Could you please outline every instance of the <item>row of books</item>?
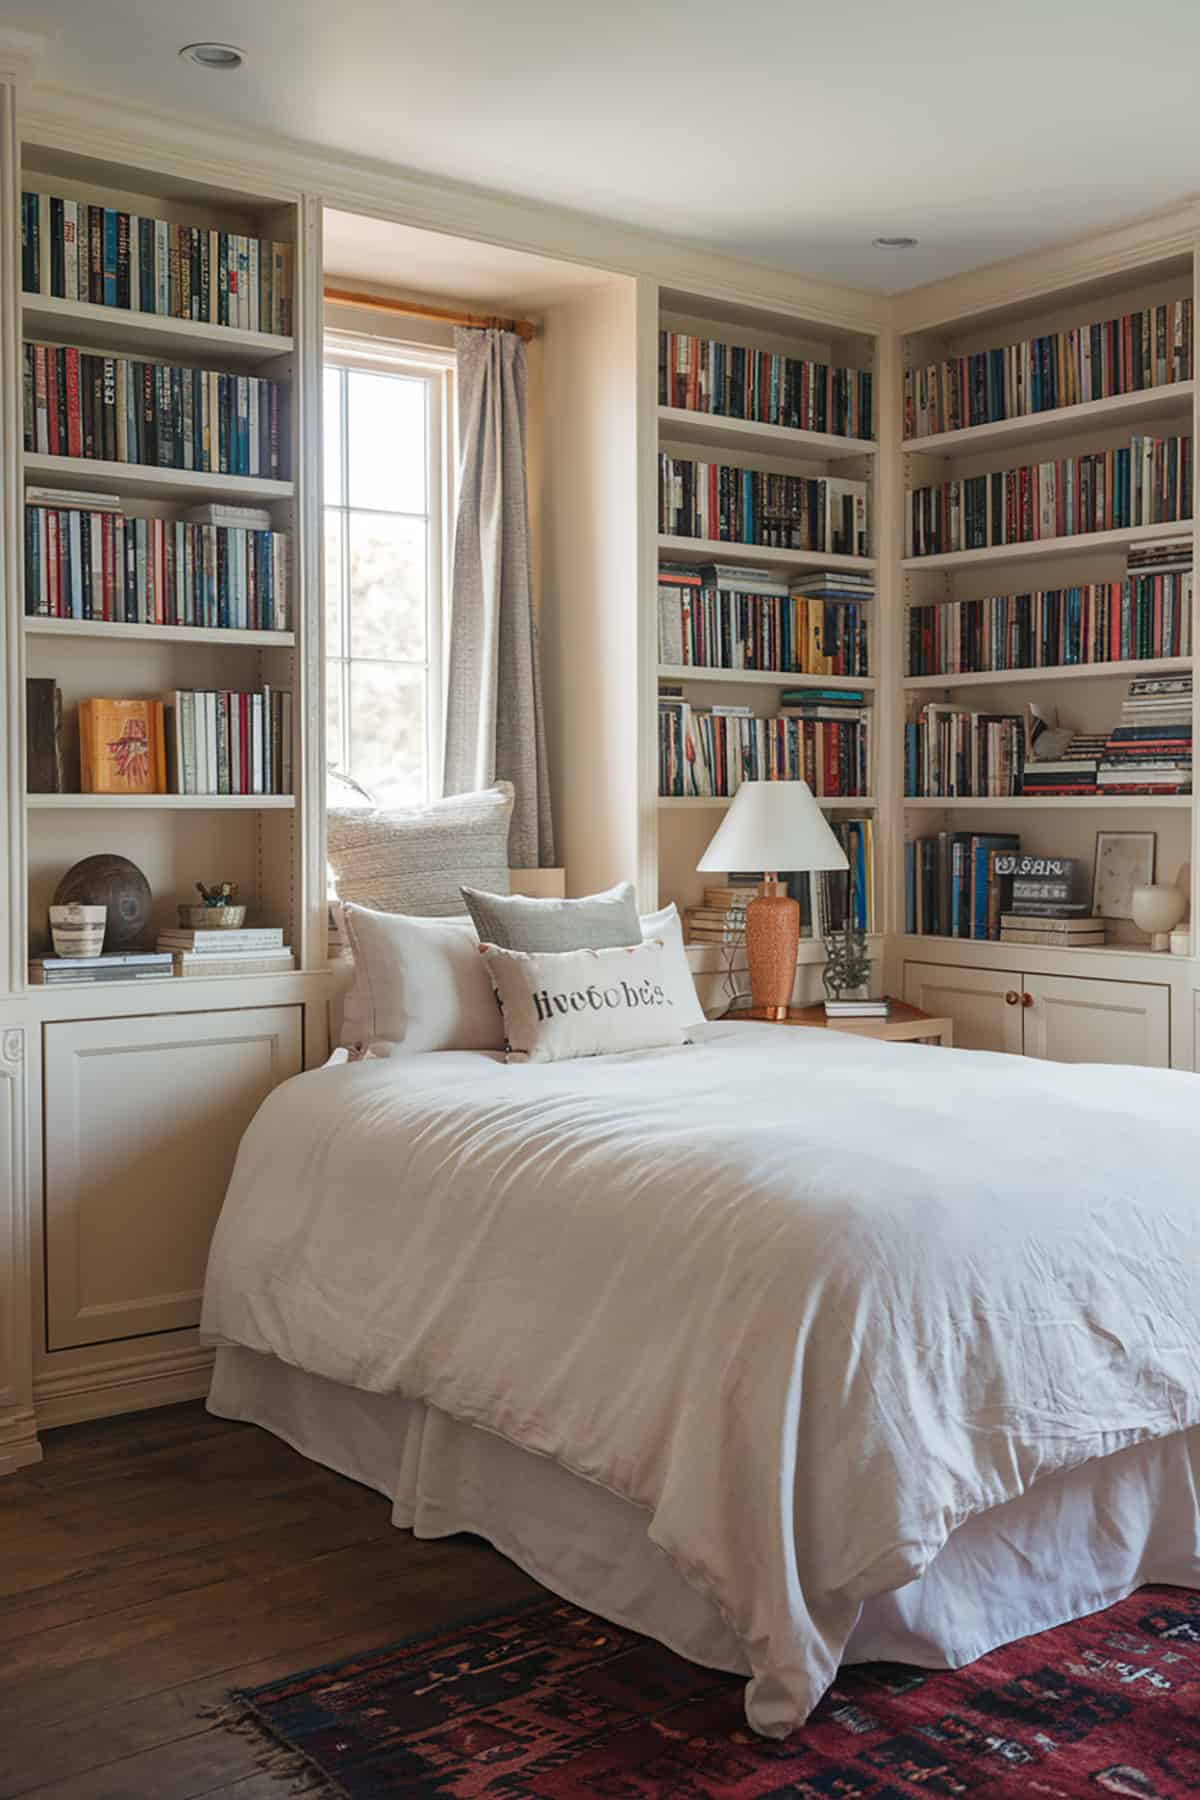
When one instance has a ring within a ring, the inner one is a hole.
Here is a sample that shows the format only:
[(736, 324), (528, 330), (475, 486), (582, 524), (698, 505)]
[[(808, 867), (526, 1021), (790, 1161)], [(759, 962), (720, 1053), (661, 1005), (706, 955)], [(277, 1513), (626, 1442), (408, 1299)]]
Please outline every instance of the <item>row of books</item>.
[(25, 292), (115, 308), (282, 335), (292, 333), (293, 246), (289, 243), (172, 222), (41, 192), (22, 192), (22, 287)]
[(904, 432), (908, 439), (1023, 416), (1190, 379), (1193, 372), (1193, 317), (1190, 297), (1150, 306), (1111, 319), (937, 362), (906, 372), (904, 386)]
[(911, 489), (906, 497), (907, 555), (920, 556), (1026, 542), (1147, 524), (1191, 519), (1192, 450), (1190, 439), (1134, 436), (1128, 446)]
[(30, 960), (30, 979), (33, 984), (51, 986), (99, 985), (116, 981), (171, 978), (220, 977), (286, 973), (295, 968), (294, 957), (280, 927), (259, 927), (242, 930), (160, 931), (154, 951), (103, 952), (93, 957), (63, 957), (47, 954)]
[(816, 478), (767, 472), (685, 458), (659, 453), (659, 532), (674, 536), (795, 549), (822, 550), (841, 555), (867, 556), (869, 543), (866, 483), (831, 477)]
[(867, 605), (875, 596), (871, 577), (828, 573), (784, 583), (754, 570), (712, 565), (700, 568), (662, 563), (658, 580), (658, 661), (669, 666), (866, 677), (869, 673)]
[(743, 780), (805, 780), (819, 797), (854, 797), (870, 793), (871, 745), (871, 713), (858, 705), (843, 707), (809, 705), (772, 718), (753, 717), (748, 708), (697, 710), (681, 697), (659, 694), (659, 794), (665, 797), (721, 797), (733, 795)]
[[(848, 866), (846, 871), (780, 872), (779, 878), (801, 907), (801, 936), (821, 936), (850, 924), (871, 933), (876, 932), (874, 822), (871, 817), (845, 817), (828, 822), (846, 854)], [(684, 909), (685, 937), (689, 943), (736, 949), (744, 940), (746, 907), (755, 896), (761, 876), (757, 873), (732, 872), (725, 884), (705, 886), (702, 906)]]
[(292, 694), (265, 686), (260, 692), (176, 690), (165, 699), (90, 699), (79, 703), (81, 791), (110, 794), (253, 795), (289, 794), (292, 790)]
[(911, 797), (1008, 797), (1020, 794), (1025, 755), (1025, 721), (1019, 715), (966, 712), (948, 704), (930, 703), (920, 708), (914, 719), (905, 725), (904, 793)]
[[(264, 526), (227, 526), (194, 516), (184, 519), (126, 517), (116, 497), (50, 493), (25, 508), (25, 609), (27, 616), (131, 623), (283, 631), (289, 629), (289, 538)], [(194, 508), (194, 514), (214, 514), (219, 508)]]
[(1011, 906), (1013, 878), (1010, 867), (1019, 848), (1019, 838), (1009, 834), (940, 831), (936, 834), (906, 841), (904, 853), (904, 929), (908, 933), (990, 941), (1000, 940), (1002, 918)]
[(731, 344), (686, 333), (659, 330), (659, 404), (714, 415), (865, 439), (872, 438), (872, 377), (870, 372)]
[(908, 662), (910, 675), (957, 674), (1084, 665), (1109, 661), (1188, 656), (1192, 650), (1193, 575), (1187, 572), (1128, 577), (1122, 580), (910, 608), (908, 618)]
[(92, 353), (77, 348), (26, 342), (23, 347), (23, 405), (24, 449), (29, 452), (234, 475), (278, 478), (281, 471), (279, 385), (259, 378)]
[(1108, 732), (1076, 735), (1057, 759), (1032, 762), (1025, 767), (1025, 792), (1059, 796), (1098, 794), (1153, 795), (1185, 794), (1191, 791), (1193, 762), (1193, 676), (1189, 673), (1139, 677), (1131, 683), (1117, 724)]

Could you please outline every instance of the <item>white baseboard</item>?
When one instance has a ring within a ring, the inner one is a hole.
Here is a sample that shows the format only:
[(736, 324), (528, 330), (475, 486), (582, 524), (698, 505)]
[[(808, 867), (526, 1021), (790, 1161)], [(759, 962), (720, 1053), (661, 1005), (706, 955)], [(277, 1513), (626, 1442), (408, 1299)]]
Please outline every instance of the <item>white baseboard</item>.
[(42, 1449), (37, 1436), (37, 1424), (32, 1409), (11, 1412), (0, 1421), (0, 1477), (39, 1462), (42, 1457)]
[(67, 1370), (44, 1372), (34, 1378), (34, 1406), (39, 1431), (68, 1424), (127, 1413), (204, 1397), (209, 1389), (214, 1351), (191, 1344), (186, 1350), (160, 1350), (141, 1357), (127, 1355), (117, 1360)]

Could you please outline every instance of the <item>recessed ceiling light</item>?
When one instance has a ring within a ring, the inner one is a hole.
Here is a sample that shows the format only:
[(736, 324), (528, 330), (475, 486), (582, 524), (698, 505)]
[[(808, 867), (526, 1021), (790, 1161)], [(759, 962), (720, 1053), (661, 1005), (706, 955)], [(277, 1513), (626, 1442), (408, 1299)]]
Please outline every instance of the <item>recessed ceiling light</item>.
[(211, 42), (200, 42), (184, 46), (179, 53), (180, 57), (206, 69), (224, 71), (234, 70), (242, 66), (244, 59), (244, 52), (233, 45)]
[(891, 250), (898, 250), (909, 249), (917, 246), (918, 239), (911, 236), (900, 235), (898, 236), (880, 236), (873, 238), (872, 243), (873, 247)]

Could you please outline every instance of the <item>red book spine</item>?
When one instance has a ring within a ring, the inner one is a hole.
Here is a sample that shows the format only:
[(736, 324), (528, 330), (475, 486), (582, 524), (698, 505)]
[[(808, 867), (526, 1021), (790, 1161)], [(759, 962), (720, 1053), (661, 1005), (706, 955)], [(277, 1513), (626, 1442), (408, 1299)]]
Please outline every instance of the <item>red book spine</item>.
[(47, 375), (48, 452), (53, 455), (61, 454), (64, 448), (59, 427), (59, 391), (58, 358), (56, 352), (50, 351), (46, 356)]
[(74, 458), (83, 455), (79, 375), (79, 353), (77, 349), (68, 347), (65, 352), (67, 444), (67, 453)]

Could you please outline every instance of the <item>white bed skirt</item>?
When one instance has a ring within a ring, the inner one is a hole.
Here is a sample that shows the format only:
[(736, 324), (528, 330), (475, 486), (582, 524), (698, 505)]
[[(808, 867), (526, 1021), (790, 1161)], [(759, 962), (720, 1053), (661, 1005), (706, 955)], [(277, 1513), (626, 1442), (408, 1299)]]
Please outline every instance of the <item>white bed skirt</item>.
[[(247, 1349), (219, 1349), (208, 1404), (210, 1412), (264, 1427), (306, 1456), (389, 1497), (395, 1525), (430, 1539), (462, 1531), (477, 1533), (554, 1593), (617, 1623), (650, 1635), (702, 1665), (747, 1676), (749, 1667), (739, 1642), (708, 1598), (692, 1588), (646, 1534), (648, 1515), (635, 1505), (535, 1454), (414, 1401), (344, 1387)], [(1104, 1608), (1149, 1582), (1200, 1588), (1200, 1432), (1199, 1428), (1045, 1478), (1029, 1493), (959, 1527), (919, 1580), (863, 1604), (846, 1661), (889, 1660), (936, 1668), (962, 1666), (999, 1645)]]

